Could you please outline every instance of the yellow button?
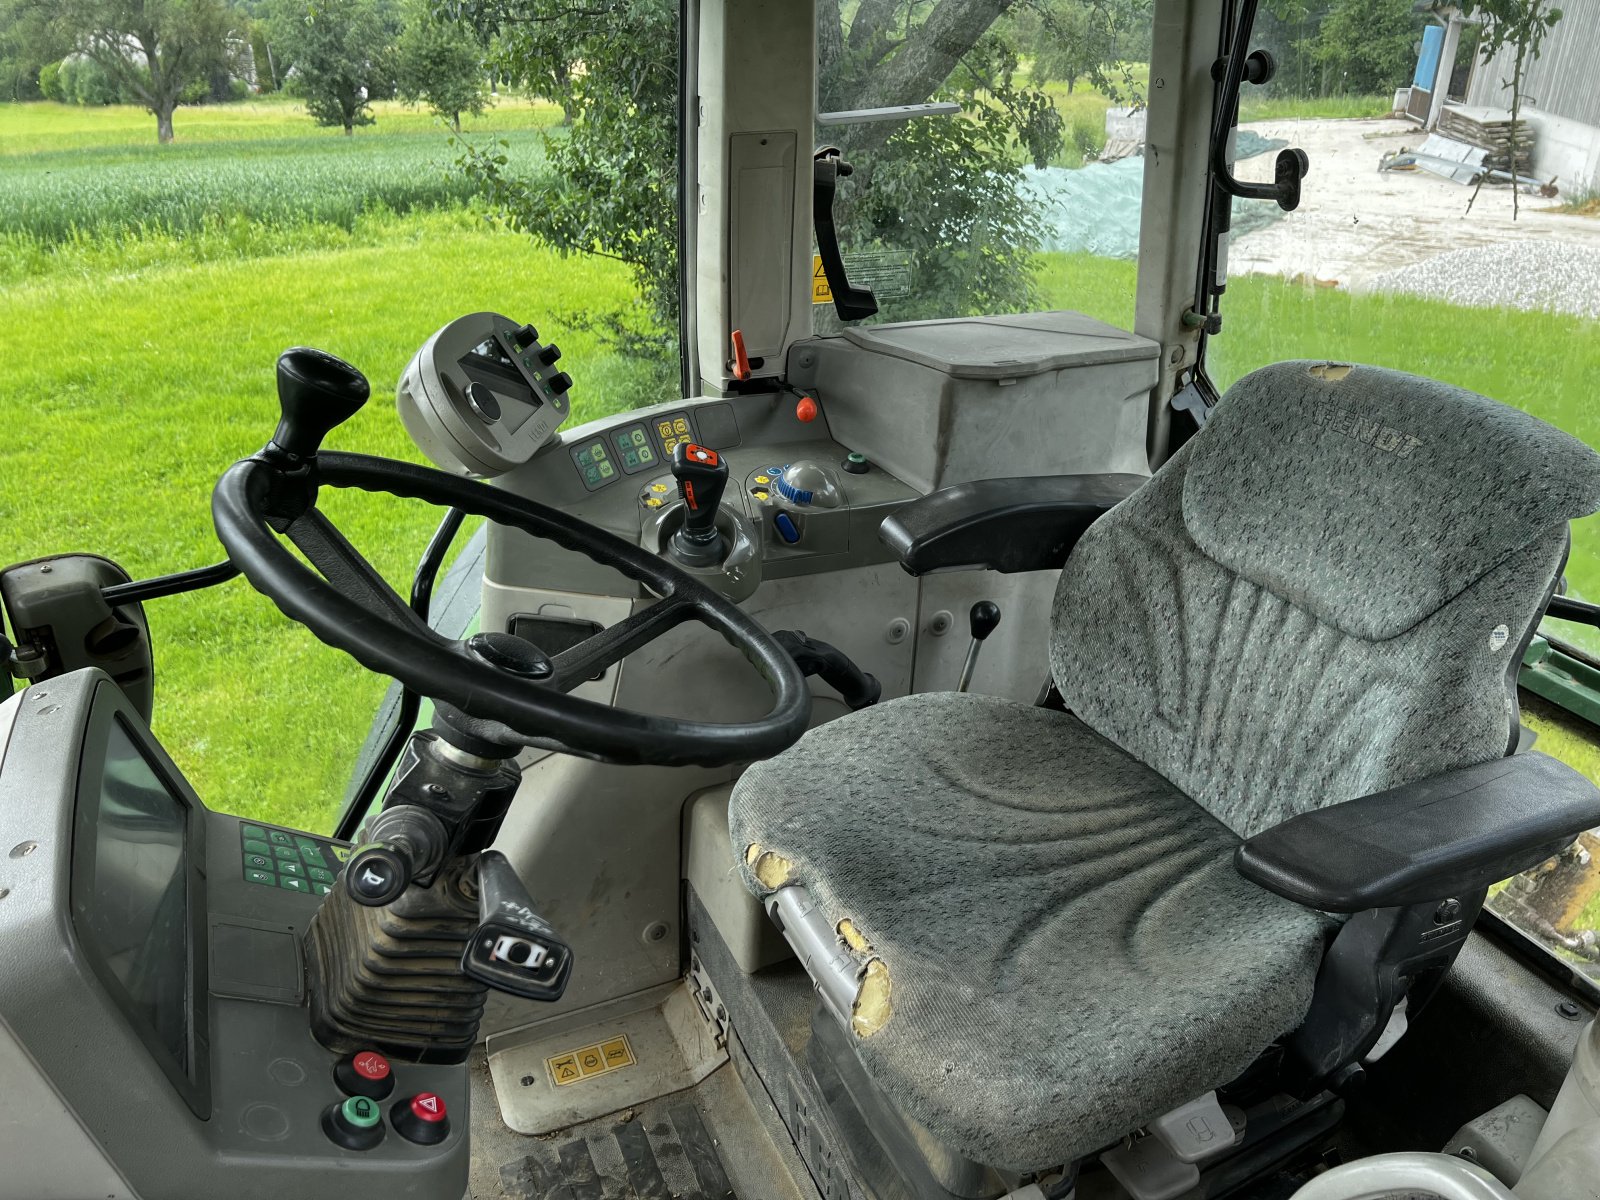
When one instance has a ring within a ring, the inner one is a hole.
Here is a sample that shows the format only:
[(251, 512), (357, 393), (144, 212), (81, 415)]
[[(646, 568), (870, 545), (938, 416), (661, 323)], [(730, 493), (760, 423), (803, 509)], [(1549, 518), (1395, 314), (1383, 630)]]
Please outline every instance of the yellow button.
[(761, 489), (753, 489), (752, 494), (754, 497), (760, 501), (766, 501), (769, 497), (769, 492)]
[(668, 485), (659, 482), (651, 485), (651, 491), (658, 493), (665, 493), (669, 491)]
[(757, 484), (766, 484), (770, 483), (770, 476), (763, 474), (759, 474), (753, 477), (753, 482)]
[(660, 421), (657, 426), (658, 432), (661, 437), (665, 439), (670, 439), (673, 434), (673, 427), (671, 421)]
[(674, 420), (673, 425), (674, 432), (681, 434), (688, 434), (688, 425), (686, 419), (681, 417)]
[(655, 497), (647, 497), (644, 502), (647, 507), (654, 508), (658, 508), (662, 506), (664, 502), (661, 498)]

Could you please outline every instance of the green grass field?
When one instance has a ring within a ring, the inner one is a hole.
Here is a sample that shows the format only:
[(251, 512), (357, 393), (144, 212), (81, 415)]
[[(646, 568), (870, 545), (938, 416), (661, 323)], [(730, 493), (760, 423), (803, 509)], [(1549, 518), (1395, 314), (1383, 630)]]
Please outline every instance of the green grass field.
[[(451, 200), (401, 213), (365, 206), (348, 225), (287, 215), (153, 231), (123, 224), (49, 244), (37, 239), (27, 261), (0, 272), (0, 314), (8, 351), (0, 363), (0, 562), (77, 549), (108, 554), (138, 577), (190, 567), (221, 557), (209, 520), (209, 491), (221, 470), (267, 438), (277, 415), (271, 366), (280, 349), (300, 342), (324, 347), (359, 364), (373, 380), (375, 401), (332, 437), (332, 445), (417, 460), (386, 398), (413, 351), (441, 323), (483, 307), (531, 318), (564, 347), (578, 421), (606, 412), (637, 387), (641, 369), (608, 353), (568, 315), (631, 300), (627, 275), (609, 260), (559, 260)], [(157, 732), (211, 805), (314, 830), (328, 827), (345, 787), (351, 760), (386, 684), (289, 622), (239, 580), (214, 590), (150, 605), (157, 650)], [(1600, 407), (1592, 403), (1592, 380), (1600, 375), (1600, 326), (1539, 314), (1470, 312), (1411, 298), (1364, 297), (1246, 276), (1229, 286), (1225, 332), (1213, 342), (1211, 368), (1223, 382), (1258, 364), (1294, 356), (1347, 357), (1393, 365), (1473, 385), (1600, 444)], [(381, 112), (379, 125), (347, 140), (302, 123), (303, 146), (282, 127), (294, 114), (280, 103), (199, 114), (174, 159), (189, 164), (206, 129), (221, 162), (327, 155), (354, 171), (413, 139), (433, 138), (445, 158), (444, 134), (408, 125), (416, 114)], [(105, 153), (107, 162), (155, 161), (133, 139), (142, 126), (125, 111), (0, 106), (0, 143), (11, 149), (13, 127), (28, 129), (37, 149), (0, 160), (0, 210), (8, 189), (43, 186), (26, 178), (63, 162), (42, 140), (53, 121), (87, 153)], [(328, 509), (402, 588), (439, 514), (418, 506), (361, 495), (332, 497)], [(1085, 256), (1047, 255), (1039, 264), (1045, 301), (1127, 325), (1133, 316), (1134, 264)], [(1578, 528), (1569, 575), (1577, 592), (1600, 597), (1600, 528), (1591, 520)], [(524, 105), (521, 128), (554, 115)], [(97, 119), (106, 131), (97, 151), (91, 138)]]

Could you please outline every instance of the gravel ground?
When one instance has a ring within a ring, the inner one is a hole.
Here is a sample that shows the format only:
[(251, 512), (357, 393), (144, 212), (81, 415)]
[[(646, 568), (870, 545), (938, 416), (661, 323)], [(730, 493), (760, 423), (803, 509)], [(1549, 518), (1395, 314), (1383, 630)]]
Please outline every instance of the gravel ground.
[(1600, 319), (1600, 249), (1561, 242), (1521, 241), (1469, 247), (1437, 255), (1411, 266), (1373, 276), (1362, 290), (1406, 293), (1473, 307), (1499, 306), (1530, 310), (1544, 310)]

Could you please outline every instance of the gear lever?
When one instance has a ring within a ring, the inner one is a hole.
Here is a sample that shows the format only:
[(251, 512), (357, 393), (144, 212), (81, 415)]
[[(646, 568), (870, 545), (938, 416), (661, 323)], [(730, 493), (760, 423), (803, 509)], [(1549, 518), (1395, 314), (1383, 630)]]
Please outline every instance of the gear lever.
[(691, 442), (678, 444), (673, 450), (672, 469), (684, 506), (683, 524), (672, 537), (671, 548), (675, 556), (689, 566), (715, 566), (723, 557), (721, 537), (716, 528), (716, 516), (728, 479), (728, 465), (716, 451)]
[(506, 857), (493, 850), (480, 854), (477, 866), (480, 910), (479, 925), (468, 942), (461, 961), (463, 973), (502, 992), (534, 1000), (553, 1001), (561, 997), (571, 976), (573, 952), (533, 908), (531, 899)]
[(1001, 616), (1000, 608), (992, 601), (980, 600), (973, 605), (969, 613), (969, 623), (972, 641), (960, 674), (956, 691), (961, 692), (968, 691), (975, 669), (982, 644), (999, 624)]
[(361, 371), (344, 361), (323, 351), (307, 347), (295, 347), (281, 353), (276, 369), (281, 418), (269, 445), (295, 464), (315, 456), (328, 432), (358, 412), (370, 396), (370, 385)]

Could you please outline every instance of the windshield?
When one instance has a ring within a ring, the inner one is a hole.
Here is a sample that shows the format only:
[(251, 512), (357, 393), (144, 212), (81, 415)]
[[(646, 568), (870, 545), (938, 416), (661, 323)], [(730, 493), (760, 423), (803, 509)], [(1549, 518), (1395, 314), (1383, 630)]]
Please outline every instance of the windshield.
[[(817, 146), (837, 146), (854, 171), (839, 184), (835, 214), (850, 284), (872, 288), (878, 302), (877, 322), (1067, 308), (1131, 328), (1139, 225), (1145, 99), (1151, 38), (1150, 0), (1098, 4), (1048, 0), (993, 14), (995, 6), (863, 2), (857, 5), (818, 5), (819, 107)], [(819, 333), (840, 328), (826, 284), (818, 278), (814, 319)], [(883, 113), (892, 106), (912, 106), (912, 115)]]

